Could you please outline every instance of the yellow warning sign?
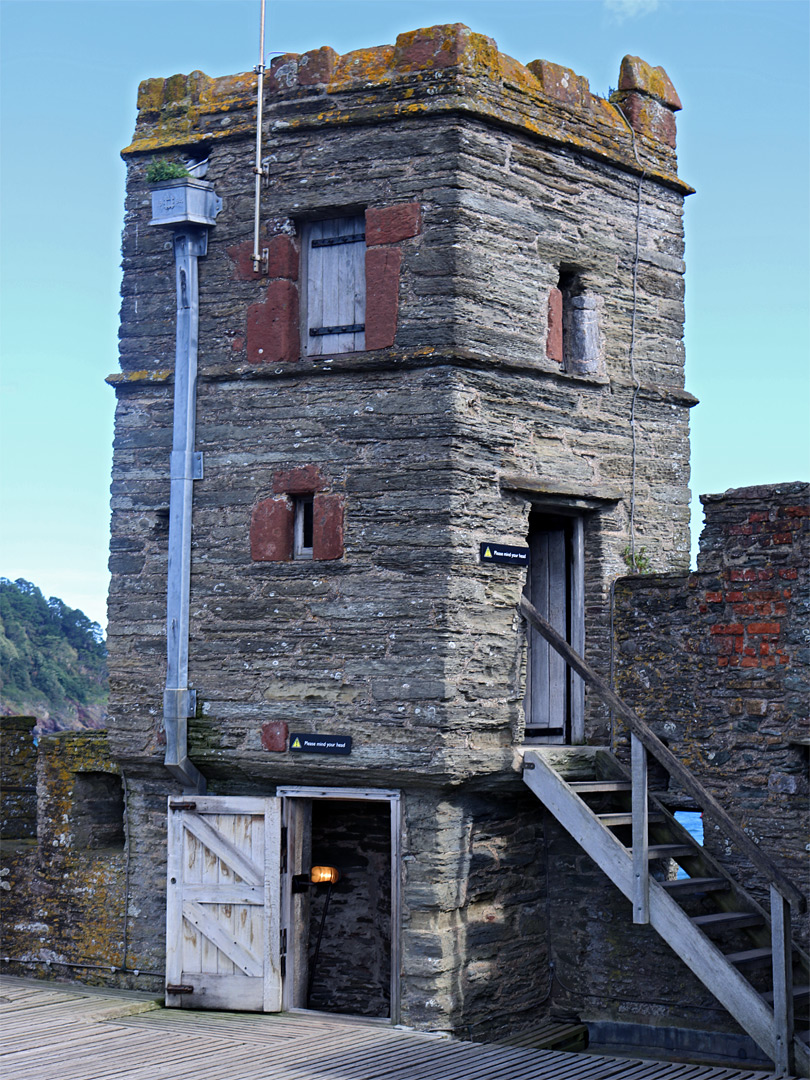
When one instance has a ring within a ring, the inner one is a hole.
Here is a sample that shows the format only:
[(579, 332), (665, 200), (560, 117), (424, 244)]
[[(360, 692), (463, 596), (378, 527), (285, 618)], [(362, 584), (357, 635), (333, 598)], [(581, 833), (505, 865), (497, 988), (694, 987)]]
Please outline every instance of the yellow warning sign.
[(292, 743), (292, 749), (301, 749), (301, 744), (300, 739), (296, 737)]
[(484, 559), (485, 558), (490, 558), (492, 557), (491, 552), (489, 547), (487, 546), (483, 554)]

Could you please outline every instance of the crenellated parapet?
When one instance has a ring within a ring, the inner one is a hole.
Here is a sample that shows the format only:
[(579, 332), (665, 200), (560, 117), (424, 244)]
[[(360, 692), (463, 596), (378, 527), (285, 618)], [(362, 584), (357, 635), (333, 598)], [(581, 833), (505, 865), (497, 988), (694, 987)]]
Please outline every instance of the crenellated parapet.
[[(562, 145), (649, 175), (682, 191), (690, 190), (677, 176), (674, 114), (682, 105), (665, 71), (630, 55), (622, 61), (618, 88), (609, 101), (591, 92), (587, 79), (566, 68), (543, 59), (524, 65), (498, 50), (495, 40), (454, 23), (399, 34), (396, 43), (340, 54), (326, 46), (302, 54), (288, 53), (275, 58), (267, 71), (265, 104), (267, 124), (272, 133), (336, 125), (373, 123), (422, 115), (461, 112)], [(213, 79), (196, 70), (189, 75), (144, 81), (139, 88), (137, 125), (133, 142), (123, 151), (124, 155), (203, 145), (244, 135), (255, 125), (256, 74), (248, 73)]]

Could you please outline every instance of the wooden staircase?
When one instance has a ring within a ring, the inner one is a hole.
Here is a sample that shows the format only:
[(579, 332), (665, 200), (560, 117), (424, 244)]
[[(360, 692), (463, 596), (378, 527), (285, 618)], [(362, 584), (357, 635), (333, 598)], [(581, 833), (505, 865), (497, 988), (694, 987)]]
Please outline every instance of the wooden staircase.
[[(633, 923), (650, 924), (776, 1065), (777, 1073), (810, 1076), (810, 1049), (794, 1032), (794, 1018), (807, 1028), (807, 1005), (810, 994), (810, 959), (791, 944), (790, 906), (804, 910), (805, 898), (650, 730), (523, 598), (520, 612), (627, 724), (631, 733), (632, 768), (630, 772), (607, 750), (595, 747), (533, 747), (524, 751), (524, 782), (631, 902)], [(651, 754), (770, 882), (770, 914), (692, 837), (647, 787), (647, 755)]]

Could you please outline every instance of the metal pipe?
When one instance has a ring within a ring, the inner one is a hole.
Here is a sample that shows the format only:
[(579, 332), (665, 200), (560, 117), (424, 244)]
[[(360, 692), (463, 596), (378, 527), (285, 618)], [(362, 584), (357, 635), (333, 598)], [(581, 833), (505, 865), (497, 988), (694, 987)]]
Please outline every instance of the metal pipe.
[(167, 589), (167, 671), (164, 695), (164, 722), (166, 737), (165, 766), (187, 789), (199, 794), (205, 793), (206, 780), (187, 756), (187, 721), (196, 711), (196, 693), (188, 688), (188, 646), (193, 480), (202, 477), (201, 455), (194, 452), (195, 438), (199, 300), (197, 259), (207, 253), (207, 228), (191, 226), (174, 232), (177, 308), (173, 427), (170, 473), (170, 499)]
[(259, 61), (254, 70), (258, 74), (257, 92), (256, 158), (254, 167), (255, 183), (254, 230), (253, 261), (254, 273), (259, 271), (262, 260), (262, 254), (259, 249), (260, 211), (261, 183), (263, 173), (262, 168), (262, 136), (263, 102), (265, 31), (265, 0), (261, 0)]
[(310, 967), (307, 991), (306, 1004), (306, 1008), (310, 1008), (310, 1001), (316, 973), (322, 938), (332, 892), (332, 882), (328, 884), (325, 902), (320, 922), (314, 955)]

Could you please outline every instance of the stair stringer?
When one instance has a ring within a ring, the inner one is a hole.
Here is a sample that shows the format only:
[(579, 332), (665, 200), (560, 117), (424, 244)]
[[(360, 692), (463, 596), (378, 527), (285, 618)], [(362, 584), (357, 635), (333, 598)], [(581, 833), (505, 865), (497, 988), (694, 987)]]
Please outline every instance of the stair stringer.
[[(777, 1046), (773, 1013), (757, 992), (706, 935), (699, 930), (677, 904), (654, 879), (650, 877), (649, 886), (650, 925), (771, 1059), (775, 1061), (783, 1056)], [(524, 770), (523, 779), (526, 784), (632, 904), (633, 872), (632, 855), (624, 846), (598, 819), (538, 753), (526, 750), (523, 763), (533, 767)], [(794, 1039), (795, 1064), (807, 1075), (810, 1059), (806, 1047)]]

